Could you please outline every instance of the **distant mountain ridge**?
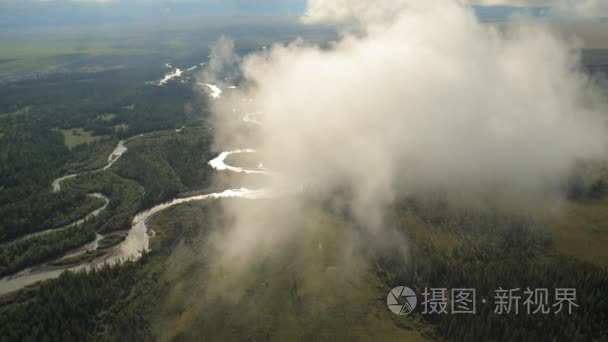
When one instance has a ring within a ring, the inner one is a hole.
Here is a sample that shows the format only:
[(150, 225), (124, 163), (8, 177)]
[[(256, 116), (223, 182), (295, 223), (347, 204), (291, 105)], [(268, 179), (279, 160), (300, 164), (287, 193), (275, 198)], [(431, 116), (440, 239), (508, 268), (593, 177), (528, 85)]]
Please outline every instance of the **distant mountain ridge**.
[(50, 1), (0, 1), (0, 29), (21, 29), (49, 27), (85, 26), (111, 24), (123, 24), (139, 22), (170, 17), (219, 16), (242, 15), (265, 16), (300, 16), (305, 11), (305, 1), (266, 0), (262, 1), (253, 0), (193, 1), (189, 0), (175, 1), (136, 1), (94, 2)]
[[(275, 16), (298, 17), (304, 13), (306, 8), (306, 0), (203, 0), (199, 1), (191, 0), (116, 0), (107, 2), (60, 0), (24, 0), (20, 1), (12, 0), (0, 0), (0, 29), (23, 29), (49, 27), (88, 26), (110, 24), (124, 24), (151, 20), (168, 17), (219, 16), (243, 15), (262, 16)], [(475, 5), (471, 7), (482, 22), (494, 22), (507, 21), (514, 13), (520, 13), (538, 17), (545, 15), (548, 10), (544, 7), (535, 7), (493, 6)]]

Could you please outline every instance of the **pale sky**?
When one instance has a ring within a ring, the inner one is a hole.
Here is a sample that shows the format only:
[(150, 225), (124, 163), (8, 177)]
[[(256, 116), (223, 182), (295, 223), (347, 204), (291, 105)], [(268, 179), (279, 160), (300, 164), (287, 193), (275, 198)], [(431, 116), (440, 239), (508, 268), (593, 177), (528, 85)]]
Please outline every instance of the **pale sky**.
[[(332, 8), (347, 14), (357, 8), (368, 8), (372, 12), (377, 8), (385, 7), (387, 3), (399, 4), (408, 0), (226, 0), (0, 0), (0, 28), (21, 28), (55, 26), (82, 26), (120, 22), (125, 23), (170, 16), (176, 18), (185, 16), (250, 15), (290, 16), (295, 18), (314, 8)], [(487, 22), (508, 20), (512, 13), (517, 11), (559, 20), (589, 21), (608, 17), (608, 0), (452, 0), (475, 6), (475, 11), (480, 19)]]

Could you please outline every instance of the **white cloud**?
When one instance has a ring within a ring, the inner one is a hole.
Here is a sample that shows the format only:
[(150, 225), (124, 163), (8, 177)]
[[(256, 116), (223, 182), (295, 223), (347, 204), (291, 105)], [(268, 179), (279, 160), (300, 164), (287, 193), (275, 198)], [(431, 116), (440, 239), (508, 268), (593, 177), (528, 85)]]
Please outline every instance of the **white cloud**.
[[(313, 1), (306, 20), (345, 20), (352, 15), (362, 25), (355, 35), (345, 32), (340, 40), (326, 47), (297, 42), (287, 45), (276, 45), (266, 51), (247, 57), (242, 64), (243, 83), (221, 101), (215, 102), (216, 140), (220, 147), (254, 147), (264, 162), (277, 175), (268, 178), (272, 188), (283, 189), (302, 186), (314, 198), (343, 198), (348, 213), (359, 225), (375, 232), (388, 228), (384, 224), (385, 210), (400, 195), (427, 194), (439, 191), (480, 202), (530, 206), (547, 204), (559, 198), (561, 187), (578, 161), (605, 157), (607, 141), (605, 100), (586, 76), (578, 72), (576, 52), (541, 24), (526, 22), (499, 30), (494, 26), (480, 24), (466, 4), (442, 0), (373, 2), (379, 6), (371, 9), (367, 2), (353, 0), (340, 3)], [(262, 226), (244, 214), (240, 203), (223, 203), (236, 218), (223, 253), (242, 256), (241, 261), (282, 245), (282, 240), (291, 238), (288, 222), (306, 221), (306, 213), (284, 217), (280, 201), (274, 201), (267, 211), (255, 213), (266, 218)], [(262, 126), (251, 129), (242, 126), (242, 115), (257, 111)]]
[(313, 23), (350, 20), (354, 18), (361, 20), (384, 20), (396, 13), (392, 11), (387, 11), (387, 9), (401, 9), (407, 4), (401, 0), (371, 0), (365, 1), (361, 0), (357, 1), (347, 0), (308, 0), (306, 12), (303, 17), (304, 22)]
[[(392, 17), (406, 7), (415, 9), (416, 7), (425, 6), (424, 1), (416, 2), (405, 0), (308, 0), (307, 12), (303, 18), (305, 22), (315, 23), (316, 22), (339, 21), (343, 22), (355, 18), (359, 20), (377, 20), (386, 19), (387, 16)], [(493, 6), (502, 5), (521, 7), (548, 7), (550, 15), (556, 17), (587, 19), (608, 16), (608, 0), (602, 0), (446, 0), (467, 4)], [(434, 2), (435, 6), (439, 6)]]

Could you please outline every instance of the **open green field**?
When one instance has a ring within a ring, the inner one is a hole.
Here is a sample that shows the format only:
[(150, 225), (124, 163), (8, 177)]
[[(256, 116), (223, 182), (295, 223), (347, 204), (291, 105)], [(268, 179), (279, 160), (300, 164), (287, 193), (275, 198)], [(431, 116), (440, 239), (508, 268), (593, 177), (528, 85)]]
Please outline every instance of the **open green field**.
[(92, 132), (83, 130), (82, 128), (75, 128), (71, 129), (66, 129), (60, 130), (64, 137), (65, 144), (70, 150), (77, 146), (94, 142), (101, 140), (104, 136), (95, 136)]
[(576, 202), (570, 202), (566, 203), (561, 213), (549, 223), (557, 249), (562, 253), (586, 260), (602, 266), (608, 265), (608, 224), (608, 198), (603, 198), (590, 201)]
[(82, 58), (87, 58), (117, 56), (139, 56), (154, 53), (151, 51), (130, 47), (113, 45), (110, 41), (84, 41), (80, 44), (76, 44), (72, 41), (30, 39), (26, 38), (22, 40), (12, 40), (5, 37), (0, 39), (0, 71), (0, 75), (5, 74), (12, 74), (24, 72), (44, 72), (64, 67), (68, 63), (73, 60), (74, 56), (79, 56)]

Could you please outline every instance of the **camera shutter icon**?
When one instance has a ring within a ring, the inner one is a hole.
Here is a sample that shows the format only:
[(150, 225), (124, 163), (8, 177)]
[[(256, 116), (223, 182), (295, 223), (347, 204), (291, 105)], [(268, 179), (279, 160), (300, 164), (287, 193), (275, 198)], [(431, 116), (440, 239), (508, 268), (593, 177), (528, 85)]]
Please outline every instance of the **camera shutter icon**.
[(406, 315), (412, 312), (415, 308), (417, 304), (417, 297), (414, 291), (408, 287), (400, 286), (395, 288), (390, 291), (387, 297), (387, 304), (389, 309), (394, 313), (398, 315)]

